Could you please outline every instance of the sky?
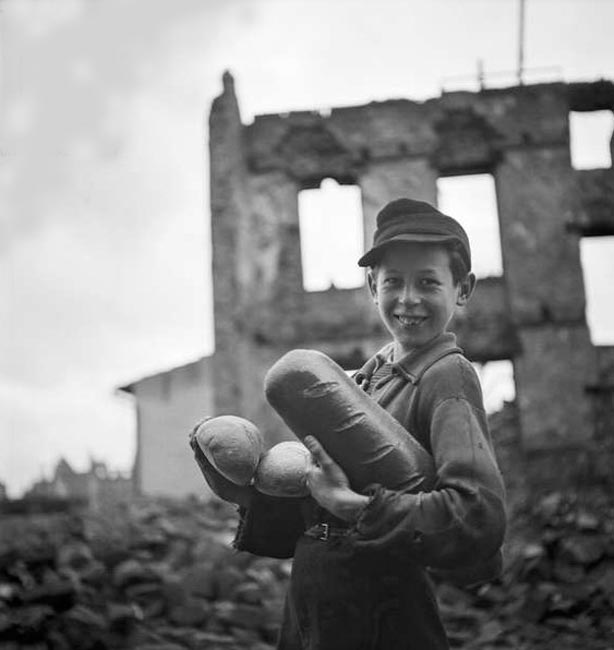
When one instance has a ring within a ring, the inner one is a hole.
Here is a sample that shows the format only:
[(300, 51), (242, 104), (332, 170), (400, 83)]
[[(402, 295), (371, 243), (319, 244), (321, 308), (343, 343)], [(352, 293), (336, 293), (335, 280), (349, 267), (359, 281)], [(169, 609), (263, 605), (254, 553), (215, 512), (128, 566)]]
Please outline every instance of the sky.
[[(131, 469), (135, 450), (135, 413), (129, 397), (117, 393), (115, 388), (147, 375), (195, 360), (213, 350), (208, 199), (207, 118), (212, 99), (220, 93), (223, 70), (233, 73), (244, 124), (258, 114), (353, 105), (392, 98), (426, 99), (457, 88), (475, 89), (478, 60), (482, 62), (487, 85), (513, 85), (518, 51), (518, 0), (0, 0), (0, 401), (0, 480), (15, 497), (35, 480), (48, 475), (61, 455), (77, 470), (86, 470), (92, 457), (123, 473)], [(526, 81), (614, 79), (613, 0), (526, 0)], [(583, 243), (583, 261), (597, 278), (614, 277), (614, 247)], [(613, 318), (594, 334), (600, 343), (614, 343)], [(602, 281), (588, 305), (602, 304), (609, 294)]]

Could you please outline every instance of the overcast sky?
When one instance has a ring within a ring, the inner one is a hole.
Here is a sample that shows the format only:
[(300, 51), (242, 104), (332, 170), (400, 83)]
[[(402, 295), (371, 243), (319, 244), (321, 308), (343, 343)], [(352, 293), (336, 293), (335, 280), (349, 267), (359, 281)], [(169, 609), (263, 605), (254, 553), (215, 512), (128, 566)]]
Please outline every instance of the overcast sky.
[[(81, 471), (91, 456), (128, 471), (135, 455), (134, 414), (131, 402), (114, 394), (115, 387), (212, 352), (206, 116), (212, 100), (221, 90), (221, 75), (226, 68), (234, 75), (244, 123), (250, 122), (255, 114), (356, 104), (401, 97), (419, 100), (440, 94), (442, 86), (474, 89), (477, 60), (481, 59), (490, 85), (512, 84), (517, 55), (518, 0), (206, 0), (0, 0), (0, 289), (0, 478), (14, 496), (41, 475), (48, 475), (60, 454)], [(525, 61), (530, 79), (588, 80), (614, 77), (614, 3), (607, 0), (527, 0)], [(614, 276), (611, 251), (598, 266), (603, 277)]]

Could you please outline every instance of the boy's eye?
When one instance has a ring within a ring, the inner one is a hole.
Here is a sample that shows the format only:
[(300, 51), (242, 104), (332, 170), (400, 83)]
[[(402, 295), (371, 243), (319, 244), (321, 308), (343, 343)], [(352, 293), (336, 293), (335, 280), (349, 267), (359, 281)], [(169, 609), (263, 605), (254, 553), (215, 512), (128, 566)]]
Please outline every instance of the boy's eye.
[(398, 278), (394, 277), (385, 277), (383, 281), (384, 285), (391, 286), (395, 285), (399, 281)]
[(432, 278), (424, 278), (419, 282), (424, 286), (437, 286), (439, 283), (436, 279)]

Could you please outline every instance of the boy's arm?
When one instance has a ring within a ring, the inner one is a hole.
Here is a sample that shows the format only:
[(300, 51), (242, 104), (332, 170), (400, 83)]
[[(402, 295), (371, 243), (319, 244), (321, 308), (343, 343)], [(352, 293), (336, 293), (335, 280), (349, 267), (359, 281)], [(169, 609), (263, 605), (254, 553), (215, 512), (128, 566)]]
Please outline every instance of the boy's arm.
[(289, 558), (293, 556), (296, 543), (305, 530), (305, 525), (302, 512), (303, 497), (274, 497), (262, 494), (255, 490), (248, 507), (241, 507), (239, 511), (240, 519), (238, 528), (232, 546), (239, 551), (245, 551), (261, 556), (279, 558)]
[(391, 491), (377, 485), (370, 489), (370, 500), (361, 512), (355, 527), (357, 545), (403, 545), (425, 565), (437, 569), (456, 569), (462, 566), (467, 567), (494, 558), (503, 541), (506, 525), (504, 485), (489, 440), (484, 412), (464, 393), (457, 396), (445, 398), (433, 405), (430, 415), (430, 439), (438, 475), (438, 480), (433, 492), (412, 494)]
[(437, 481), (432, 491), (419, 493), (393, 491), (378, 485), (369, 486), (360, 494), (354, 491), (342, 470), (316, 440), (304, 439), (316, 462), (308, 474), (308, 485), (315, 500), (328, 511), (351, 524), (349, 541), (359, 547), (399, 554), (406, 554), (453, 582), (468, 584), (491, 579), (500, 572), (502, 561), (501, 550), (506, 524), (504, 484), (492, 450), (477, 374), (467, 360), (455, 354), (447, 357), (431, 367), (422, 377), (419, 387), (411, 392), (412, 420), (404, 424), (428, 435), (437, 473)]
[(288, 558), (293, 556), (296, 543), (305, 528), (301, 508), (302, 498), (292, 498), (272, 497), (260, 493), (251, 485), (239, 486), (222, 476), (206, 458), (192, 434), (189, 441), (196, 461), (208, 485), (217, 496), (239, 506), (239, 523), (233, 544), (235, 549), (267, 557)]
[(242, 486), (234, 483), (223, 476), (216, 469), (207, 459), (197, 441), (195, 435), (197, 428), (196, 426), (191, 433), (189, 439), (189, 443), (194, 455), (195, 460), (205, 480), (210, 488), (217, 496), (226, 501), (247, 508), (256, 489), (249, 485)]

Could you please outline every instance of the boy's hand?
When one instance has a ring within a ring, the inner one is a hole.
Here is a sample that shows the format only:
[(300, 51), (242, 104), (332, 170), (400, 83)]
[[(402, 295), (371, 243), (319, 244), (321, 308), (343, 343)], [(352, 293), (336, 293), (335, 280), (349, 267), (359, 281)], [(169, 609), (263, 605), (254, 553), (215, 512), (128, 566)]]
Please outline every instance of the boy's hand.
[(194, 453), (195, 459), (207, 483), (211, 489), (217, 496), (226, 501), (244, 507), (248, 507), (251, 501), (252, 495), (254, 488), (251, 486), (239, 486), (230, 481), (220, 474), (210, 462), (206, 458), (198, 443), (194, 434), (195, 429), (190, 436), (189, 443)]
[(327, 453), (319, 442), (312, 436), (306, 436), (303, 442), (312, 454), (312, 464), (308, 471), (307, 478), (307, 484), (314, 499), (323, 507), (334, 515), (346, 521), (355, 521), (363, 507), (369, 502), (368, 497), (358, 494), (351, 489), (349, 481), (343, 470)]

